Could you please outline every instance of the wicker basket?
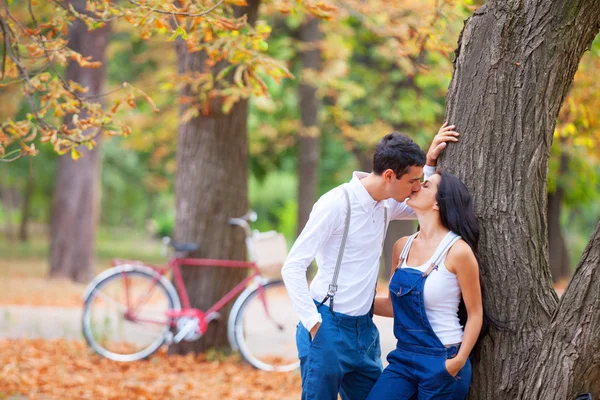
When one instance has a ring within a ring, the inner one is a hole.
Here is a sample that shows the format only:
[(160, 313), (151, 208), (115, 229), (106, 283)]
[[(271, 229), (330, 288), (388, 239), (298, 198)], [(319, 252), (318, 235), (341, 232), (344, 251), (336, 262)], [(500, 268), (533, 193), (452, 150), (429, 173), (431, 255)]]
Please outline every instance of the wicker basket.
[(261, 232), (255, 231), (252, 236), (257, 264), (261, 271), (268, 275), (274, 275), (279, 274), (282, 266), (287, 256), (287, 243), (284, 236), (282, 234), (275, 231)]

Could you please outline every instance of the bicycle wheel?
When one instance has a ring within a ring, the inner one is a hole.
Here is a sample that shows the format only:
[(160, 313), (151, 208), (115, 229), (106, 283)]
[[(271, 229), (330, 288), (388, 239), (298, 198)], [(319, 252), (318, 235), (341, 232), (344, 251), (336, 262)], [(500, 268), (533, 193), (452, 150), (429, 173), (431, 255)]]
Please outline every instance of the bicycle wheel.
[(290, 371), (299, 367), (295, 338), (296, 327), (298, 322), (293, 306), (282, 281), (278, 280), (265, 283), (240, 298), (232, 310), (229, 327), (230, 338), (235, 342), (231, 344), (240, 351), (242, 357), (254, 367), (266, 371)]
[(181, 310), (180, 302), (176, 291), (167, 279), (149, 268), (137, 266), (121, 266), (108, 271), (99, 280), (89, 293), (84, 305), (82, 324), (83, 334), (90, 347), (99, 354), (109, 359), (123, 362), (140, 360), (149, 356), (159, 348), (170, 334), (171, 320), (166, 313), (171, 310)]

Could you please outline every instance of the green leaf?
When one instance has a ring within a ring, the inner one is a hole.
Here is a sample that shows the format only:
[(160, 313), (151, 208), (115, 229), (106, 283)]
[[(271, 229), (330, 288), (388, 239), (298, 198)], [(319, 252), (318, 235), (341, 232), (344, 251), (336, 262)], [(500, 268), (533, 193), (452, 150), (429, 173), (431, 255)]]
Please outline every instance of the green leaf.
[(177, 39), (180, 35), (183, 40), (187, 40), (189, 38), (188, 37), (187, 33), (183, 27), (179, 26), (178, 26), (171, 37), (169, 37), (168, 41), (173, 41)]

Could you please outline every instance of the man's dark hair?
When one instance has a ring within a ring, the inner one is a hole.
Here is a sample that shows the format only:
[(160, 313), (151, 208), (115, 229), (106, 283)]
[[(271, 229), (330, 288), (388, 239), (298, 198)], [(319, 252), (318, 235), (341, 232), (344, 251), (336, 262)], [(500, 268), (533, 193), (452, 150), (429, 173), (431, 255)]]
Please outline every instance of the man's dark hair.
[(395, 173), (398, 180), (408, 171), (411, 166), (424, 166), (426, 162), (426, 156), (422, 150), (412, 139), (405, 135), (398, 132), (393, 132), (383, 137), (376, 146), (373, 158), (373, 172), (380, 176), (386, 169), (392, 169)]

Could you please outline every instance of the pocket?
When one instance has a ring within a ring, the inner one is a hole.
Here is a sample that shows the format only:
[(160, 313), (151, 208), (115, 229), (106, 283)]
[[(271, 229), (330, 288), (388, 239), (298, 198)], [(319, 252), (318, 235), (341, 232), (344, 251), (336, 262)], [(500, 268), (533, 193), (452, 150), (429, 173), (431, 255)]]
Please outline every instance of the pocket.
[(390, 281), (389, 289), (392, 294), (399, 298), (410, 294), (413, 292), (413, 287), (402, 283), (392, 281), (391, 283)]
[(324, 320), (321, 324), (314, 337), (313, 338), (311, 334), (308, 330), (308, 338), (311, 348), (316, 342), (320, 341), (321, 334), (325, 327), (324, 324)]
[(403, 282), (396, 282), (392, 281), (389, 286), (394, 312), (395, 324), (402, 329), (412, 331), (424, 332), (427, 331), (427, 326), (424, 313), (424, 308), (422, 304), (422, 296), (420, 290)]
[(442, 358), (442, 364), (443, 372), (446, 376), (452, 378), (450, 379), (456, 380), (459, 372), (461, 371), (459, 370), (456, 375), (452, 375), (448, 370), (446, 366), (446, 361), (450, 360), (452, 358), (448, 358), (446, 359)]
[(381, 355), (380, 336), (377, 327), (373, 324), (370, 329), (371, 333), (367, 339), (366, 348), (365, 354), (371, 359), (376, 361), (381, 359)]

